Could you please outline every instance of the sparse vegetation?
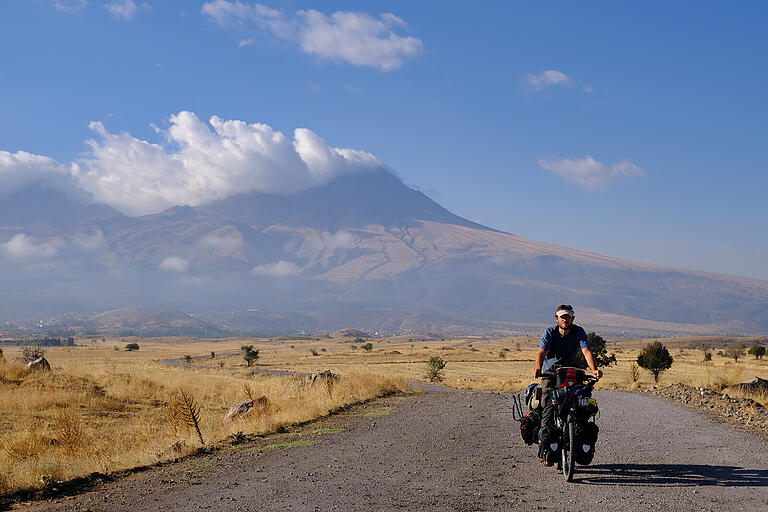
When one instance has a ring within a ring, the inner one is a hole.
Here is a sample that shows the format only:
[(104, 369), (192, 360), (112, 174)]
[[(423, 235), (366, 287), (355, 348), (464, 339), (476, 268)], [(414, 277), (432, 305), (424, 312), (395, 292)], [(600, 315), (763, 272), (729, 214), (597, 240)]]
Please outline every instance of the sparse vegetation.
[(444, 380), (443, 371), (447, 363), (439, 356), (432, 356), (429, 360), (427, 364), (427, 371), (426, 378), (431, 382), (441, 382)]
[(633, 384), (638, 382), (640, 376), (639, 373), (639, 368), (637, 364), (636, 363), (632, 363), (629, 369), (630, 379), (630, 380)]
[(200, 422), (201, 418), (200, 414), (201, 410), (200, 406), (193, 396), (184, 391), (181, 387), (178, 392), (171, 397), (166, 406), (167, 416), (174, 428), (185, 428), (193, 429), (199, 439), (201, 447), (205, 444), (200, 428)]
[(660, 374), (671, 367), (673, 363), (673, 359), (666, 347), (660, 342), (656, 341), (648, 344), (644, 347), (637, 359), (637, 364), (641, 367), (646, 369), (652, 373), (654, 377), (654, 381), (658, 384)]
[(140, 348), (138, 343), (128, 343), (127, 345), (126, 343), (125, 350), (128, 351), (138, 351)]
[(369, 342), (362, 345), (361, 346), (362, 349), (368, 352), (372, 351), (373, 349), (373, 344), (370, 342)]
[(725, 352), (726, 356), (734, 359), (734, 362), (738, 362), (739, 358), (743, 356), (745, 350), (745, 346), (742, 342), (740, 344), (728, 347)]

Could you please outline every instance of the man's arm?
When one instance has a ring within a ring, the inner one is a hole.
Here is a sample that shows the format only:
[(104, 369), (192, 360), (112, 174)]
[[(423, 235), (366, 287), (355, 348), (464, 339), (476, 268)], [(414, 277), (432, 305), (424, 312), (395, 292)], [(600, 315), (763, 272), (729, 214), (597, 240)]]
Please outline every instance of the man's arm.
[(540, 375), (544, 359), (548, 353), (548, 349), (540, 348), (538, 352), (536, 357), (535, 366), (532, 373), (533, 378), (538, 378)]
[(594, 377), (598, 379), (602, 377), (602, 371), (598, 369), (595, 361), (590, 349), (586, 347), (582, 348), (582, 352), (589, 367), (592, 371)]

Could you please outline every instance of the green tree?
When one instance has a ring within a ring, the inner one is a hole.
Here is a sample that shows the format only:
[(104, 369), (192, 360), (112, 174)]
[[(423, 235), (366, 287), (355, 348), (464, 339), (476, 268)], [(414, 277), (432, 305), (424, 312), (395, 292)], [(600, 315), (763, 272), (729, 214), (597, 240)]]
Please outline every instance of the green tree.
[(432, 356), (429, 360), (427, 364), (427, 371), (426, 378), (431, 382), (441, 382), (444, 378), (442, 370), (446, 367), (446, 362), (439, 356)]
[(128, 343), (127, 345), (126, 343), (125, 350), (128, 351), (137, 351), (140, 349), (139, 344), (135, 343)]
[(250, 367), (259, 357), (259, 350), (253, 348), (253, 345), (245, 345), (240, 347), (248, 367)]
[(648, 370), (653, 374), (655, 382), (658, 383), (660, 374), (671, 367), (673, 363), (673, 359), (666, 347), (661, 343), (657, 341), (648, 344), (644, 347), (637, 359), (637, 364), (641, 367)]
[[(598, 367), (608, 366), (612, 364), (617, 364), (616, 356), (612, 352), (609, 356), (607, 352), (606, 342), (603, 338), (594, 332), (587, 333), (587, 335), (591, 351)], [(580, 350), (577, 357), (579, 361), (578, 366), (582, 368), (587, 368), (588, 366), (583, 354)]]
[[(764, 356), (766, 352), (766, 348), (760, 345), (756, 344), (750, 348), (748, 353), (755, 356), (755, 359), (760, 359)], [(1, 353), (0, 351), (0, 355), (1, 357)]]
[(369, 342), (362, 345), (361, 344), (361, 348), (368, 352), (372, 351), (373, 347), (373, 344)]
[(184, 355), (184, 359), (186, 364), (191, 364), (192, 360), (192, 356), (187, 354), (188, 355)]

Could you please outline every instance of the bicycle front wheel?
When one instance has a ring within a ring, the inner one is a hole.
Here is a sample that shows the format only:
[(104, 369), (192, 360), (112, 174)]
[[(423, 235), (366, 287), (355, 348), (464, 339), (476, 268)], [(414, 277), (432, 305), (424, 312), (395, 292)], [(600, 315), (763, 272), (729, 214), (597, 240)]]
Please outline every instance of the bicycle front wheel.
[(566, 437), (568, 442), (567, 446), (563, 446), (561, 450), (562, 470), (564, 476), (567, 482), (571, 482), (572, 481), (575, 468), (575, 462), (574, 455), (576, 447), (575, 423), (571, 418), (567, 423), (566, 429), (567, 431)]

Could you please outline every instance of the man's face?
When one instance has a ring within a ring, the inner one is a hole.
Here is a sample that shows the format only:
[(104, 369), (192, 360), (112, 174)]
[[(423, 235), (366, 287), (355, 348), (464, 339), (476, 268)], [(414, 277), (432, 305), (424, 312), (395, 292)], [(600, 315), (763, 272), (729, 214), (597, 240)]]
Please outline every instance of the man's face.
[(560, 316), (556, 316), (556, 319), (559, 327), (563, 330), (568, 330), (570, 327), (573, 321), (573, 317), (567, 315), (564, 315)]

